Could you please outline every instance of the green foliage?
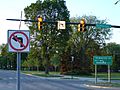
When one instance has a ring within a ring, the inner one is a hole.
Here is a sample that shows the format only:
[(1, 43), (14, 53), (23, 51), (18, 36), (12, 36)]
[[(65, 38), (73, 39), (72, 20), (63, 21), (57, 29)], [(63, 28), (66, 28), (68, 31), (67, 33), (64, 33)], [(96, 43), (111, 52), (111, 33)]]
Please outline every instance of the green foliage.
[[(105, 28), (98, 28), (91, 26), (86, 26), (86, 29), (88, 29), (84, 32), (73, 32), (73, 37), (70, 38), (74, 39), (75, 42), (73, 43), (77, 43), (75, 45), (80, 42), (81, 44), (79, 45), (83, 44), (82, 45), (88, 46), (92, 41), (99, 45), (103, 45), (105, 42), (105, 40), (110, 39), (111, 34), (111, 30), (108, 28), (109, 29)], [(88, 23), (95, 24), (107, 24), (107, 21), (105, 20), (100, 20), (95, 16), (84, 16), (82, 17), (75, 17), (71, 18), (71, 21), (74, 22), (79, 22), (81, 18), (84, 18), (86, 21), (86, 23), (90, 24)], [(73, 30), (76, 31), (77, 31), (77, 27), (73, 27)]]
[(61, 59), (59, 55), (57, 54), (55, 54), (51, 59), (51, 64), (56, 67), (60, 66), (60, 61)]
[[(84, 32), (78, 32), (77, 30), (77, 26), (73, 26), (73, 25), (71, 26), (73, 31), (71, 34), (71, 36), (68, 42), (68, 44), (66, 48), (66, 51), (69, 51), (71, 55), (73, 55), (75, 57), (74, 68), (75, 68), (74, 71), (86, 73), (87, 71), (89, 74), (90, 68), (92, 68), (93, 67), (92, 62), (91, 64), (92, 55), (91, 57), (91, 52), (94, 52), (94, 55), (101, 55), (101, 48), (104, 46), (105, 40), (110, 39), (111, 34), (111, 30), (108, 28), (98, 28), (91, 26), (86, 26), (86, 29), (88, 29)], [(79, 22), (81, 18), (84, 18), (89, 25), (89, 23), (98, 24), (105, 24), (108, 22), (105, 20), (100, 20), (95, 16), (84, 16), (82, 17), (75, 17), (71, 18), (71, 22)], [(90, 66), (92, 65), (92, 67)]]
[[(1, 57), (0, 61), (1, 65), (1, 68), (8, 69), (14, 69), (15, 71), (16, 67), (17, 55), (16, 53), (8, 52), (8, 48), (7, 44), (4, 44), (0, 46), (1, 50)], [(27, 53), (22, 53), (21, 55), (21, 59), (22, 63), (24, 59), (25, 60), (27, 56)]]
[(120, 70), (119, 66), (120, 68), (119, 62), (120, 64), (120, 55), (119, 57), (120, 53), (120, 44), (112, 43), (108, 43), (103, 49), (103, 53), (105, 53), (105, 55), (109, 55), (113, 56), (113, 62), (112, 67), (113, 71), (116, 71)]
[[(57, 30), (57, 25), (52, 23), (43, 23), (42, 29), (40, 32), (37, 27), (37, 22), (28, 22), (25, 24), (29, 27), (31, 35), (31, 39), (30, 44), (31, 46), (31, 50), (29, 54), (25, 53), (24, 55), (22, 52), (22, 66), (30, 68), (37, 67), (38, 70), (40, 66), (41, 66), (45, 68), (46, 72), (48, 72), (48, 68), (50, 64), (51, 64), (56, 67), (60, 66), (61, 68), (61, 72), (63, 71), (67, 72), (71, 71), (72, 68), (75, 73), (88, 73), (94, 68), (92, 62), (92, 56), (95, 55), (112, 55), (115, 53), (119, 53), (120, 49), (120, 45), (118, 45), (114, 43), (112, 43), (105, 45), (105, 40), (110, 39), (111, 35), (111, 29), (107, 28), (98, 28), (91, 26), (86, 26), (87, 31), (83, 32), (77, 32), (77, 25), (66, 25), (66, 30)], [(24, 9), (25, 17), (26, 19), (35, 20), (37, 21), (37, 17), (40, 16), (43, 18), (43, 21), (53, 21), (57, 22), (57, 21), (61, 20), (68, 22), (79, 22), (82, 17), (86, 20), (86, 23), (97, 24), (107, 24), (107, 20), (100, 20), (95, 16), (71, 17), (69, 21), (69, 19), (70, 15), (64, 0), (47, 0), (41, 1), (43, 0), (38, 0), (34, 3), (32, 3)], [(7, 50), (7, 44), (5, 45), (1, 45), (0, 48), (1, 54), (0, 63), (4, 63), (0, 65), (4, 67), (5, 65), (7, 69), (7, 62), (12, 63), (14, 67), (15, 70), (16, 66), (16, 54), (14, 53), (8, 53)], [(119, 67), (118, 62), (120, 64), (118, 55), (115, 54), (112, 68), (116, 69), (120, 69), (117, 67)], [(71, 56), (74, 56), (73, 67), (71, 65)]]
[(1, 68), (4, 69), (16, 69), (16, 54), (14, 53), (8, 53), (8, 49), (7, 44), (3, 44), (2, 46), (1, 44), (1, 61), (0, 59), (1, 64)]
[[(69, 31), (67, 30), (57, 30), (57, 25), (55, 24), (43, 23), (42, 30), (40, 31), (38, 31), (37, 24), (37, 22), (33, 22), (31, 23), (27, 23), (27, 24), (29, 27), (31, 34), (31, 36), (35, 34), (33, 33), (36, 33), (35, 39), (31, 41), (31, 46), (37, 49), (32, 52), (31, 51), (31, 55), (29, 55), (29, 59), (34, 57), (33, 56), (32, 53), (35, 53), (37, 54), (36, 58), (40, 59), (41, 58), (44, 65), (44, 66), (48, 67), (48, 66), (50, 59), (56, 52), (57, 51), (59, 55), (63, 54), (65, 47), (69, 38)], [(69, 21), (69, 12), (65, 4), (65, 1), (63, 0), (44, 0), (43, 2), (39, 0), (37, 0), (36, 3), (32, 3), (31, 5), (26, 7), (24, 10), (26, 19), (37, 20), (37, 17), (38, 15), (42, 17), (43, 19), (43, 21), (55, 21), (62, 20)], [(68, 27), (67, 25), (67, 29), (70, 29), (69, 25)], [(39, 56), (37, 53), (38, 53), (37, 50), (39, 50)]]

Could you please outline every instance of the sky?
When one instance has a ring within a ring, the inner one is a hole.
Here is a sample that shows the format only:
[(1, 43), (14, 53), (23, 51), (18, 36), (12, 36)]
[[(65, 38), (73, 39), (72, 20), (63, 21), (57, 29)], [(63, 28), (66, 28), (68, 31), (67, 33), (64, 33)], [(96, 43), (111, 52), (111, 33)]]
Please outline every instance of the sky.
[[(117, 5), (113, 4), (118, 0), (64, 0), (66, 1), (66, 5), (68, 9), (70, 12), (70, 17), (73, 17), (87, 15), (87, 16), (91, 15), (95, 16), (99, 19), (102, 20), (107, 19), (108, 24), (115, 25), (120, 25), (120, 1)], [(10, 30), (18, 30), (20, 22), (13, 21), (9, 21), (5, 19), (20, 19), (21, 14), (21, 10), (23, 12), (25, 7), (29, 6), (31, 3), (35, 3), (37, 1), (35, 0), (1, 0), (0, 5), (0, 46), (3, 43), (7, 43), (7, 31)], [(112, 38), (108, 41), (105, 42), (117, 42), (115, 43), (120, 44), (120, 29), (118, 28), (111, 28), (113, 29), (113, 33)], [(26, 26), (23, 21), (21, 24), (21, 30), (28, 30), (27, 26)], [(23, 13), (22, 19), (25, 19)]]

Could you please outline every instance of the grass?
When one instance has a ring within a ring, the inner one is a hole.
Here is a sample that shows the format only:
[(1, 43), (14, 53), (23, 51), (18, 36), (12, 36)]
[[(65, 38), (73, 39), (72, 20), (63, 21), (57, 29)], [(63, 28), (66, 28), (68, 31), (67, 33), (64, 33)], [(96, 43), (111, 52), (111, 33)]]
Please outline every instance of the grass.
[[(41, 71), (22, 71), (22, 73), (34, 75), (44, 77), (60, 77), (62, 79), (70, 79), (72, 78), (64, 77), (61, 75), (60, 76), (60, 72), (49, 72), (49, 74), (45, 74), (45, 72)], [(106, 82), (98, 82), (97, 84), (89, 82), (91, 83), (89, 84), (100, 86), (113, 87), (120, 87), (120, 83), (116, 83), (110, 82), (112, 83)], [(99, 73), (98, 72), (97, 77), (103, 80), (107, 80), (108, 79), (107, 74), (108, 73)], [(120, 73), (111, 73), (111, 80), (120, 80)], [(82, 75), (84, 74), (80, 75), (77, 75), (77, 77), (81, 77), (94, 78), (94, 73), (90, 74), (92, 75)], [(75, 77), (73, 78), (74, 80), (76, 75), (72, 75)]]
[[(98, 72), (97, 77), (103, 80), (107, 80), (108, 78), (108, 73), (99, 73)], [(111, 80), (120, 80), (120, 73), (111, 73)], [(94, 73), (91, 75), (94, 76)]]
[(120, 83), (115, 83), (103, 82), (97, 82), (96, 84), (93, 82), (89, 82), (89, 85), (101, 86), (108, 87), (120, 87)]
[[(120, 87), (120, 82), (115, 83), (117, 82), (113, 82), (111, 81), (111, 83), (107, 82), (99, 82), (95, 85), (102, 86), (115, 87)], [(99, 79), (104, 80), (108, 80), (108, 73), (107, 72), (105, 73), (98, 73), (97, 76)], [(111, 80), (116, 80), (120, 80), (120, 73), (111, 73)], [(94, 72), (92, 75), (94, 76)]]
[(23, 73), (28, 74), (39, 76), (44, 77), (61, 77), (60, 72), (49, 72), (49, 74), (45, 74), (45, 72), (39, 71), (22, 71)]
[(111, 83), (111, 87), (120, 87), (120, 83)]
[[(45, 74), (45, 72), (43, 71), (21, 71), (26, 74), (30, 74), (44, 77), (61, 77), (60, 72), (49, 72), (49, 74)], [(97, 73), (97, 77), (101, 79), (106, 80), (108, 79), (108, 73)], [(111, 80), (120, 80), (120, 73), (111, 73)], [(74, 75), (72, 76), (83, 77), (94, 78), (94, 73), (91, 74), (93, 75), (82, 75), (84, 74), (80, 75)], [(69, 74), (69, 76), (70, 76), (70, 75)]]

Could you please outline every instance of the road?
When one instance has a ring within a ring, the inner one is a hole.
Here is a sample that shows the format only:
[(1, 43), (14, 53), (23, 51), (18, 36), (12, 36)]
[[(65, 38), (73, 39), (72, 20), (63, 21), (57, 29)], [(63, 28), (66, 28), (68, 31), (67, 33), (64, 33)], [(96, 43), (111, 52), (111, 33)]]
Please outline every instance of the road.
[[(102, 89), (104, 88), (90, 86), (86, 84), (86, 81), (78, 79), (60, 79), (46, 78), (33, 76), (21, 74), (21, 90), (114, 90), (111, 88), (106, 88)], [(16, 87), (16, 72), (14, 71), (10, 71), (0, 70), (0, 90), (17, 90)], [(116, 90), (118, 89), (113, 89)]]

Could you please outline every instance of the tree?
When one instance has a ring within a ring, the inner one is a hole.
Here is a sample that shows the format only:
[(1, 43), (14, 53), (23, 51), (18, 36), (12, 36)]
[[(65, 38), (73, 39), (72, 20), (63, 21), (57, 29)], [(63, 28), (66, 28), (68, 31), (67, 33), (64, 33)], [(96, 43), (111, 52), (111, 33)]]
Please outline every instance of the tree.
[(22, 63), (23, 70), (27, 70), (27, 68), (29, 68), (27, 60), (23, 60), (25, 61)]
[[(15, 70), (16, 69), (16, 62), (17, 60), (16, 59), (17, 59), (17, 54), (13, 52), (8, 52), (8, 44), (4, 44), (0, 46), (1, 49), (1, 57), (4, 58), (2, 59), (3, 61), (2, 61), (2, 65), (4, 65), (5, 69), (14, 69)], [(21, 54), (21, 61), (23, 62), (23, 60), (25, 60), (27, 56), (27, 53), (23, 53)], [(4, 60), (3, 59), (4, 59)]]
[(120, 53), (120, 44), (113, 43), (109, 43), (103, 47), (103, 52), (108, 55), (113, 56), (113, 59), (112, 68), (115, 72), (116, 71), (120, 70), (120, 64), (119, 66), (120, 60), (120, 55), (119, 57)]
[(4, 49), (5, 44), (1, 44), (3, 45), (0, 45), (0, 51), (2, 51), (3, 47)]
[[(73, 31), (70, 38), (68, 42), (67, 50), (72, 53), (73, 56), (74, 54), (75, 59), (74, 63), (74, 68), (78, 70), (75, 71), (85, 72), (86, 73), (90, 71), (89, 68), (90, 70), (90, 60), (91, 58), (89, 54), (91, 54), (88, 52), (94, 51), (94, 54), (99, 55), (101, 54), (100, 49), (101, 48), (104, 46), (105, 42), (105, 40), (110, 39), (111, 34), (111, 30), (108, 28), (98, 28), (91, 26), (86, 26), (86, 31), (84, 32), (78, 32), (77, 29), (77, 25), (76, 27), (72, 26), (72, 29)], [(94, 16), (82, 16), (84, 17), (80, 17), (74, 18), (76, 17), (71, 18), (71, 22), (79, 22), (81, 18), (83, 18), (87, 21), (85, 22), (88, 23), (93, 24), (91, 23), (98, 24), (105, 24), (108, 22), (105, 20), (100, 20), (96, 18), (98, 17)]]
[[(32, 22), (27, 24), (29, 27), (31, 34), (32, 36), (36, 31), (36, 36), (34, 40), (30, 43), (32, 43), (31, 45), (34, 47), (39, 49), (39, 53), (41, 56), (41, 57), (45, 63), (44, 62), (45, 69), (45, 73), (48, 74), (49, 69), (49, 65), (50, 59), (56, 52), (57, 51), (59, 55), (63, 54), (66, 44), (67, 45), (66, 41), (68, 41), (69, 37), (69, 31), (67, 30), (57, 30), (57, 25), (55, 24), (43, 23), (42, 30), (40, 31), (38, 31), (37, 26), (36, 28), (37, 24), (36, 22)], [(25, 9), (24, 8), (25, 14), (26, 19), (29, 19), (36, 20), (38, 15), (42, 17), (44, 19), (42, 20), (49, 21), (55, 21), (62, 20), (69, 21), (69, 12), (65, 4), (65, 1), (63, 0), (44, 0), (43, 2), (39, 0), (37, 0), (36, 3), (32, 3), (29, 7), (28, 5)], [(69, 26), (67, 26), (67, 29), (69, 29)], [(41, 43), (40, 44), (40, 45), (37, 44)]]
[(39, 71), (39, 68), (40, 64), (38, 63), (40, 63), (38, 59), (36, 57), (34, 60), (34, 66), (37, 67), (37, 71)]
[(8, 51), (7, 47), (8, 49), (7, 44), (3, 44), (2, 51), (1, 50), (1, 55), (4, 60), (2, 63), (5, 70), (6, 69), (16, 69), (16, 54), (14, 53), (8, 53), (7, 49)]
[(59, 55), (55, 54), (51, 59), (51, 64), (55, 67), (55, 71), (57, 71), (57, 67), (60, 66), (60, 60), (61, 60)]

